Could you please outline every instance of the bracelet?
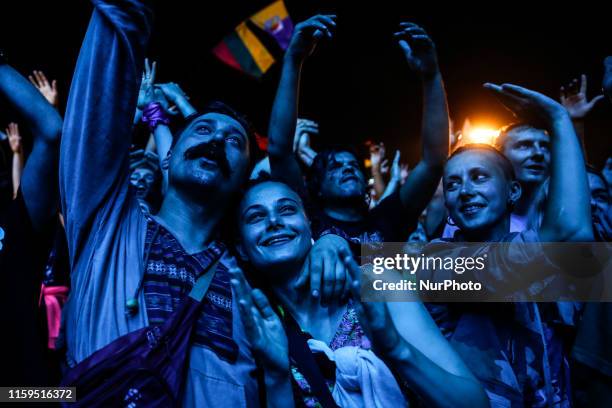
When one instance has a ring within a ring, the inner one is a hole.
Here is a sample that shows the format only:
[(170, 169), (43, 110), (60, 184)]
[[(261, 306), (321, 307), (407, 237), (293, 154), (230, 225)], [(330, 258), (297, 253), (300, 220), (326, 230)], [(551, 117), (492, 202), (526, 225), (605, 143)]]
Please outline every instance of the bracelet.
[(149, 128), (152, 133), (158, 125), (161, 124), (167, 125), (170, 123), (170, 119), (159, 102), (152, 102), (147, 105), (143, 110), (142, 115), (142, 122), (146, 124)]

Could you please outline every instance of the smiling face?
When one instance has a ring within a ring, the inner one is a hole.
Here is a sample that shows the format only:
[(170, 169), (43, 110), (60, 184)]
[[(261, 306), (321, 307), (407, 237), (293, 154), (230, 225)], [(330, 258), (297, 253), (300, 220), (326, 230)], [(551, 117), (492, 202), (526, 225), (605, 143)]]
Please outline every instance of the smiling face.
[(133, 187), (137, 197), (141, 199), (146, 198), (152, 188), (155, 181), (155, 174), (153, 170), (147, 167), (139, 167), (132, 172), (130, 176), (130, 183)]
[(524, 185), (534, 184), (538, 185), (545, 181), (549, 175), (550, 159), (550, 137), (542, 130), (530, 127), (521, 126), (514, 129), (509, 130), (502, 146), (502, 152), (512, 163), (517, 180)]
[(238, 121), (231, 117), (223, 114), (210, 112), (202, 115), (193, 121), (182, 133), (179, 139), (172, 149), (169, 164), (169, 187), (181, 190), (187, 194), (210, 198), (208, 194), (212, 192), (226, 197), (238, 191), (245, 179), (249, 164), (249, 143), (246, 131)]
[(326, 168), (325, 174), (322, 181), (320, 191), (321, 198), (326, 201), (360, 200), (363, 200), (365, 196), (366, 186), (365, 178), (359, 167), (359, 163), (354, 155), (345, 151), (333, 153)]
[(310, 225), (299, 196), (285, 184), (269, 181), (257, 185), (248, 190), (240, 203), (239, 221), (240, 239), (239, 250), (257, 270), (264, 273), (273, 279), (289, 279), (288, 272), (293, 271), (299, 271), (312, 245)]
[(473, 149), (459, 153), (449, 159), (445, 168), (443, 183), (446, 206), (451, 217), (464, 234), (470, 236), (472, 240), (487, 241), (492, 237), (507, 233), (504, 229), (508, 229), (510, 213), (509, 201), (516, 201), (520, 196), (520, 185), (515, 181), (511, 181), (504, 172), (499, 161), (503, 157), (496, 157), (497, 153), (481, 149)]

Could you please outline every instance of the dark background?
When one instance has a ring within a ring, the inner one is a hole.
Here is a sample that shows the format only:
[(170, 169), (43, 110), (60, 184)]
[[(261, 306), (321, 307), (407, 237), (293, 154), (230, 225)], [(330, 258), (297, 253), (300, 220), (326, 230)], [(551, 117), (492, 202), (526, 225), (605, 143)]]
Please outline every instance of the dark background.
[[(298, 22), (317, 12), (335, 12), (338, 16), (337, 35), (333, 42), (323, 44), (305, 66), (302, 85), (301, 116), (320, 121), (322, 133), (317, 143), (333, 141), (361, 145), (367, 139), (386, 141), (389, 150), (400, 148), (404, 159), (415, 165), (419, 153), (420, 103), (419, 83), (410, 71), (391, 36), (400, 21), (409, 19), (423, 26), (436, 42), (442, 71), (446, 82), (452, 119), (459, 125), (469, 116), (473, 123), (500, 126), (513, 119), (481, 86), (483, 82), (511, 82), (537, 90), (557, 99), (560, 86), (584, 72), (589, 78), (589, 98), (601, 93), (602, 59), (612, 53), (611, 16), (600, 7), (579, 3), (580, 9), (562, 9), (558, 2), (554, 14), (535, 11), (533, 3), (491, 3), (487, 6), (449, 8), (441, 3), (415, 8), (410, 2), (400, 7), (391, 1), (355, 2), (309, 0), (285, 0), (293, 21)], [(220, 64), (209, 50), (238, 23), (271, 1), (158, 1), (154, 32), (148, 55), (158, 61), (158, 80), (178, 82), (196, 105), (213, 98), (226, 100), (248, 115), (260, 133), (265, 133), (279, 72), (278, 64), (259, 82)], [(25, 74), (36, 68), (58, 80), (64, 105), (73, 69), (91, 11), (90, 2), (71, 0), (59, 2), (37, 1), (3, 1), (0, 7), (0, 47), (4, 48), (11, 64)], [(600, 103), (587, 119), (587, 145), (589, 161), (600, 167), (612, 150), (612, 103), (605, 101)], [(0, 101), (0, 127), (16, 119), (7, 106)]]

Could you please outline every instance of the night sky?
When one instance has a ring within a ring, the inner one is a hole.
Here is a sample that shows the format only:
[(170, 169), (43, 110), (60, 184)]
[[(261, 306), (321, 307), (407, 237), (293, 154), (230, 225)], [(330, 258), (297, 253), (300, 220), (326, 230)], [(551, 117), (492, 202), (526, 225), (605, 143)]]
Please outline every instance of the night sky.
[[(356, 2), (285, 0), (295, 23), (317, 12), (334, 12), (339, 16), (336, 39), (323, 45), (304, 66), (301, 107), (302, 116), (321, 122), (322, 140), (361, 145), (365, 139), (384, 140), (389, 150), (399, 148), (411, 165), (416, 165), (421, 112), (419, 83), (408, 68), (391, 36), (400, 21), (411, 20), (423, 26), (436, 42), (442, 71), (446, 82), (452, 119), (460, 125), (468, 115), (476, 124), (500, 126), (512, 121), (512, 116), (481, 87), (483, 82), (510, 82), (532, 88), (558, 99), (559, 86), (584, 72), (589, 78), (589, 98), (600, 93), (603, 57), (612, 54), (612, 35), (601, 6), (590, 7), (581, 2), (581, 10), (558, 10), (559, 16), (533, 11), (528, 4), (491, 2), (489, 7), (447, 9), (441, 3), (416, 9), (410, 4), (390, 7), (397, 2)], [(270, 2), (225, 0), (221, 2), (159, 1), (149, 56), (158, 60), (158, 80), (178, 82), (196, 106), (210, 99), (223, 99), (248, 115), (260, 133), (265, 133), (279, 72), (278, 63), (259, 83), (217, 62), (209, 50), (239, 22)], [(90, 2), (72, 0), (59, 2), (39, 1), (1, 2), (0, 47), (4, 48), (11, 64), (23, 73), (40, 68), (51, 78), (58, 79), (64, 103), (78, 52), (91, 11)], [(589, 161), (600, 167), (612, 150), (612, 103), (605, 101), (600, 103), (587, 121), (587, 145)], [(15, 118), (5, 104), (0, 101), (0, 127)]]

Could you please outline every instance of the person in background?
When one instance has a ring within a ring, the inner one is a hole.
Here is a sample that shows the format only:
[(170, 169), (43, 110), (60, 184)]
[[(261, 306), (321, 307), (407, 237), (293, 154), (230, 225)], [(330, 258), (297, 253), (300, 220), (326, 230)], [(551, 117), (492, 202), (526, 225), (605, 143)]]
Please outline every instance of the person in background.
[[(443, 179), (445, 202), (450, 216), (459, 229), (450, 242), (480, 242), (494, 263), (495, 269), (487, 281), (502, 291), (525, 278), (539, 280), (551, 274), (550, 261), (560, 265), (561, 261), (547, 259), (542, 250), (533, 250), (535, 244), (542, 242), (586, 242), (594, 240), (590, 220), (588, 182), (581, 147), (568, 114), (560, 104), (542, 94), (510, 84), (500, 85), (484, 84), (509, 108), (523, 120), (539, 124), (550, 136), (550, 171), (549, 192), (540, 226), (518, 232), (511, 232), (511, 214), (522, 194), (522, 185), (514, 174), (515, 167), (508, 157), (489, 145), (466, 145), (456, 150), (448, 160)], [(561, 350), (562, 343), (549, 325), (542, 324), (541, 312), (535, 303), (508, 303), (485, 309), (476, 304), (430, 304), (430, 311), (453, 345), (485, 387), (492, 405), (571, 406), (568, 365)], [(533, 262), (543, 267), (537, 269), (541, 276), (520, 274), (522, 265)], [(512, 251), (499, 247), (488, 245), (497, 242), (513, 242)], [(433, 256), (448, 256), (452, 248), (441, 247)], [(525, 175), (540, 176), (540, 172), (530, 174), (526, 166)]]
[(156, 153), (139, 149), (130, 153), (130, 185), (133, 188), (137, 198), (144, 209), (148, 212), (157, 213), (162, 199), (161, 192), (161, 185), (162, 173), (160, 170), (160, 161)]
[(591, 213), (593, 221), (593, 229), (597, 241), (608, 242), (612, 240), (612, 213), (610, 210), (612, 199), (609, 193), (609, 187), (605, 178), (601, 172), (592, 166), (587, 166), (587, 170), (590, 192)]
[[(19, 116), (21, 125), (28, 128), (33, 137), (30, 151), (25, 160), (20, 178), (14, 174), (17, 187), (15, 199), (0, 206), (0, 282), (4, 328), (8, 333), (19, 334), (7, 336), (3, 356), (2, 383), (20, 385), (52, 385), (52, 369), (47, 363), (47, 339), (44, 328), (43, 311), (38, 305), (45, 264), (51, 248), (57, 219), (59, 186), (57, 182), (60, 140), (63, 121), (57, 111), (31, 83), (8, 64), (4, 56), (0, 54), (0, 97), (7, 101)], [(20, 142), (17, 125), (10, 127), (11, 144), (18, 152)]]
[[(612, 354), (610, 346), (612, 342), (612, 302), (588, 302), (585, 306), (572, 351), (575, 373), (573, 377), (576, 385), (576, 407), (606, 407), (612, 398)], [(611, 241), (612, 218), (610, 200), (610, 195), (604, 192), (606, 184), (610, 192), (609, 180), (605, 172), (599, 172), (591, 168), (587, 168), (591, 193), (591, 209), (594, 222), (594, 233), (597, 240), (607, 242)], [(604, 61), (604, 75), (602, 83), (604, 93), (612, 102), (612, 56), (608, 56)], [(610, 157), (606, 164), (606, 168), (612, 164)]]
[(13, 195), (13, 200), (17, 197), (19, 190), (23, 169), (25, 162), (25, 156), (23, 148), (21, 135), (20, 135), (18, 126), (15, 122), (10, 122), (6, 130), (6, 133), (10, 148), (13, 154), (12, 163), (12, 173)]
[(273, 177), (285, 181), (295, 189), (310, 197), (309, 211), (315, 237), (331, 232), (340, 234), (355, 243), (391, 241), (404, 241), (416, 224), (417, 220), (435, 190), (448, 153), (448, 114), (442, 77), (438, 66), (435, 47), (432, 41), (422, 28), (412, 23), (401, 23), (395, 36), (410, 68), (421, 80), (424, 100), (423, 119), (423, 154), (421, 162), (412, 170), (406, 182), (396, 193), (389, 196), (369, 212), (366, 199), (366, 179), (356, 155), (350, 148), (342, 147), (330, 148), (320, 151), (310, 167), (309, 182), (309, 193), (305, 192), (302, 175), (298, 162), (292, 151), (292, 140), (298, 114), (299, 84), (303, 64), (314, 51), (318, 43), (332, 38), (336, 23), (334, 15), (317, 15), (296, 26), (291, 42), (284, 57), (281, 77), (270, 120), (268, 153)]

